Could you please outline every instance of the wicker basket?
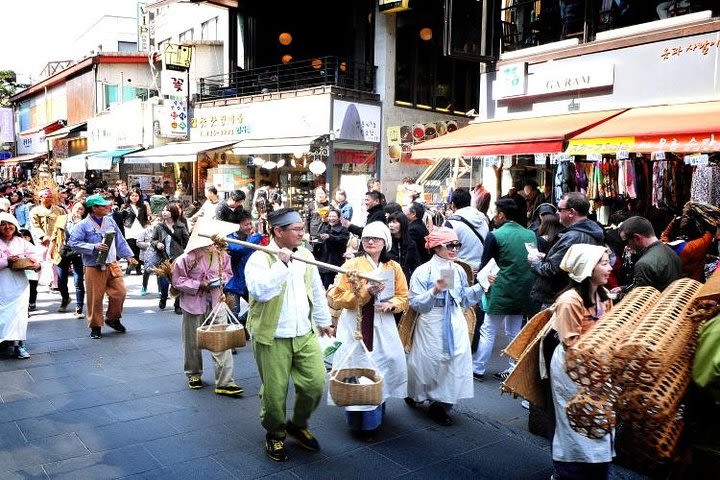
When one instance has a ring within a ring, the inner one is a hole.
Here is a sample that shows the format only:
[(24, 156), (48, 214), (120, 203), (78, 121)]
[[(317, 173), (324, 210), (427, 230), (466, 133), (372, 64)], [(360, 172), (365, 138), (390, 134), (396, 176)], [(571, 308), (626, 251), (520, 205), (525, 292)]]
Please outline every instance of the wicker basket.
[(196, 331), (197, 343), (197, 348), (204, 349), (214, 352), (221, 352), (229, 349), (243, 347), (246, 345), (246, 337), (244, 328), (237, 318), (224, 301), (219, 301), (212, 311), (206, 318), (204, 322)]
[(10, 270), (26, 270), (36, 265), (36, 264), (31, 258), (23, 257), (24, 258), (19, 258), (15, 261), (10, 264)]
[(616, 422), (616, 417), (614, 412), (612, 403), (605, 397), (601, 395), (595, 395), (586, 390), (577, 393), (567, 404), (565, 408), (569, 423), (572, 429), (584, 436), (594, 439), (599, 439), (612, 432)]
[[(383, 398), (383, 378), (375, 369), (367, 368), (342, 368), (331, 372), (329, 384), (329, 392), (335, 405), (342, 407), (356, 405), (378, 405), (382, 404)], [(373, 380), (374, 383), (365, 385), (361, 384), (346, 383), (342, 381), (346, 377), (363, 376)]]
[(208, 350), (214, 352), (221, 352), (229, 349), (243, 347), (246, 345), (246, 337), (244, 327), (232, 324), (215, 324), (211, 325), (203, 326), (197, 328), (197, 342), (198, 348)]
[(592, 329), (580, 338), (578, 342), (566, 350), (566, 370), (571, 379), (580, 386), (590, 388), (594, 391), (604, 390), (607, 395), (617, 395), (618, 389), (611, 380), (612, 376), (612, 363), (618, 344), (630, 335), (645, 314), (658, 300), (660, 293), (653, 287), (639, 287), (634, 289), (616, 306), (600, 319)]
[(413, 340), (418, 314), (416, 311), (409, 307), (405, 312), (404, 312), (398, 325), (398, 331), (405, 353), (409, 353), (413, 344)]
[(518, 360), (522, 354), (537, 335), (546, 325), (550, 320), (554, 312), (553, 308), (548, 308), (538, 313), (531, 318), (503, 351), (502, 353), (516, 360)]
[(534, 405), (544, 406), (546, 401), (546, 396), (541, 382), (539, 362), (540, 358), (540, 350), (542, 339), (551, 329), (552, 324), (546, 323), (545, 327), (540, 331), (530, 343), (518, 360), (516, 365), (508, 377), (501, 385), (501, 392), (510, 393), (521, 396)]
[(691, 337), (695, 328), (694, 323), (687, 317), (686, 312), (701, 284), (695, 280), (683, 278), (674, 282), (666, 288), (657, 302), (644, 316), (641, 321), (625, 340), (619, 344), (612, 364), (616, 380), (631, 385), (635, 383), (650, 385), (657, 382), (661, 374), (674, 363), (681, 354)]

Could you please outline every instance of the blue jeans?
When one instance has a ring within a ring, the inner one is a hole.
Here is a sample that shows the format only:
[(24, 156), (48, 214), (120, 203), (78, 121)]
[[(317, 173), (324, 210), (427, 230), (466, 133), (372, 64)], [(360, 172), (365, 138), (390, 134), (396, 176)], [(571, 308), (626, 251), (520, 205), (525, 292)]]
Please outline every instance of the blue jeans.
[(72, 256), (63, 258), (58, 265), (58, 286), (63, 302), (70, 300), (68, 287), (68, 283), (70, 268), (72, 265), (76, 300), (76, 308), (83, 309), (85, 292), (84, 283), (84, 275), (82, 259), (80, 255), (74, 255)]
[(157, 276), (157, 281), (158, 289), (161, 298), (168, 299), (168, 294), (170, 283), (169, 279), (164, 276)]

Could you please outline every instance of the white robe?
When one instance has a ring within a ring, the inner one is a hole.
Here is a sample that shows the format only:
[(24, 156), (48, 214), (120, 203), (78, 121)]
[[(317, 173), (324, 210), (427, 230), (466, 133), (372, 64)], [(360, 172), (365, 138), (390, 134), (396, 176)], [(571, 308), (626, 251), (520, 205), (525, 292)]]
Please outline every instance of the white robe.
[(8, 257), (13, 255), (29, 257), (39, 262), (40, 258), (39, 250), (35, 246), (23, 239), (16, 236), (8, 243), (0, 239), (0, 341), (14, 341), (25, 340), (27, 331), (29, 298), (30, 293), (28, 279), (24, 271), (11, 270), (8, 265)]
[[(469, 287), (464, 269), (453, 263), (436, 255), (415, 270), (410, 281), (409, 298), (410, 306), (419, 313), (413, 340), (413, 345), (407, 359), (408, 367), (408, 396), (419, 402), (428, 400), (454, 404), (461, 398), (473, 398), (474, 392), (471, 349), (466, 321), (462, 309), (479, 302), (482, 296), (482, 288), (479, 284)], [(455, 350), (449, 355), (444, 352), (443, 343), (443, 329), (444, 307), (434, 306), (436, 298), (444, 299), (444, 292), (434, 297), (432, 290), (437, 279), (441, 278), (441, 271), (452, 267), (454, 271), (454, 287), (448, 292), (453, 303), (451, 317)]]

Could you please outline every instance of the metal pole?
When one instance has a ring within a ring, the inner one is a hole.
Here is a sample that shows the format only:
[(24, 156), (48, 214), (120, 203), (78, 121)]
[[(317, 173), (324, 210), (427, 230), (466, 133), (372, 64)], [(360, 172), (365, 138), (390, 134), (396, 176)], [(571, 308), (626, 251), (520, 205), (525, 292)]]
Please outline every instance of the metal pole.
[[(349, 274), (351, 271), (337, 266), (312, 259), (305, 258), (292, 254), (290, 258), (306, 263), (344, 274)], [(267, 253), (277, 255), (280, 250), (271, 247), (263, 246), (248, 242), (230, 238), (223, 238), (224, 241)], [(371, 281), (380, 283), (384, 280), (382, 279), (366, 273), (358, 272), (353, 272), (359, 277)], [(203, 237), (212, 239), (214, 235), (199, 233), (198, 235)]]

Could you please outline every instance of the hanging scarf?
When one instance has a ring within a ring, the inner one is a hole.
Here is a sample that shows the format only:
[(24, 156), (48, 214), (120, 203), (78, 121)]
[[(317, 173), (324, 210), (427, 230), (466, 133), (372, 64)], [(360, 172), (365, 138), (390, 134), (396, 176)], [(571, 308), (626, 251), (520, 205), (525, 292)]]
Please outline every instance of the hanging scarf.
[(369, 351), (373, 350), (374, 331), (375, 301), (375, 297), (371, 295), (370, 300), (361, 307), (361, 332), (363, 341), (366, 347)]
[(452, 356), (455, 350), (453, 329), (452, 326), (452, 297), (447, 290), (444, 293), (445, 303), (442, 329), (443, 337), (443, 347), (444, 351), (448, 356)]

